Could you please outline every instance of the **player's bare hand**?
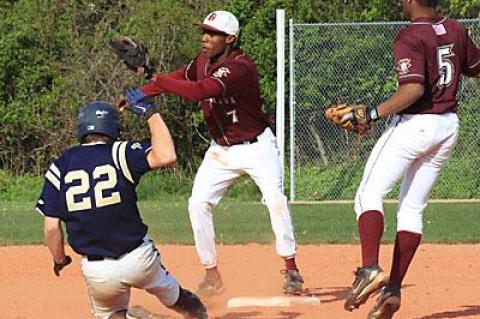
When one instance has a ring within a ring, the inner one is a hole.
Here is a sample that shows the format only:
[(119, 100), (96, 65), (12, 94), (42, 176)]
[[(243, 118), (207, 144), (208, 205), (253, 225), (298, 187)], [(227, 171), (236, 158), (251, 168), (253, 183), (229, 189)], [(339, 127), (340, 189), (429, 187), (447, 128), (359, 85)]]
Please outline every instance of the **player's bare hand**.
[(156, 73), (152, 76), (151, 81), (156, 82), (158, 82), (160, 80), (159, 77), (159, 76), (164, 75), (160, 73)]
[(59, 277), (60, 275), (61, 270), (67, 266), (72, 262), (72, 258), (71, 257), (67, 255), (64, 259), (63, 261), (58, 263), (54, 260), (54, 265), (53, 270), (56, 276)]
[(122, 93), (115, 101), (115, 105), (118, 110), (122, 112), (126, 109), (128, 103), (124, 95)]
[(146, 72), (145, 73), (145, 68), (143, 67), (139, 67), (136, 69), (136, 73), (135, 71), (136, 75), (137, 75), (143, 78), (144, 77)]

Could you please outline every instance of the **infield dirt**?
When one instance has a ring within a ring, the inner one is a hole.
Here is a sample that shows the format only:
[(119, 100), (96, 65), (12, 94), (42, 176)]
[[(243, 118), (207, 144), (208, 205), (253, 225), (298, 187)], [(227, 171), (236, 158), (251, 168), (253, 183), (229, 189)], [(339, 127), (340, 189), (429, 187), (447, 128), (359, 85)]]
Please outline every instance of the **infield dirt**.
[[(280, 272), (282, 261), (275, 255), (273, 245), (250, 244), (235, 246), (219, 246), (220, 267), (226, 288), (222, 295), (205, 301), (211, 318), (220, 319), (350, 319), (365, 318), (375, 300), (375, 296), (358, 310), (350, 313), (343, 310), (343, 302), (353, 281), (353, 271), (360, 261), (359, 247), (354, 245), (304, 245), (299, 247), (298, 263), (308, 291), (321, 299), (321, 305), (317, 307), (257, 308), (227, 308), (226, 304), (229, 298), (242, 296), (247, 297), (265, 297), (281, 295), (282, 276)], [(79, 265), (80, 257), (67, 250), (74, 259), (74, 263), (63, 271), (59, 279), (51, 271), (52, 262), (46, 246), (8, 246), (0, 248), (0, 285), (2, 289), (0, 303), (2, 319), (68, 319), (91, 318), (88, 296)], [(407, 275), (402, 292), (402, 306), (394, 319), (407, 319), (480, 318), (480, 245), (426, 245), (421, 245)], [(193, 246), (157, 245), (162, 255), (163, 263), (184, 287), (195, 289), (203, 274), (203, 269), (199, 264)], [(154, 313), (176, 318), (180, 317), (164, 307), (153, 297), (147, 293), (133, 289), (130, 306), (140, 305)], [(392, 251), (392, 245), (384, 245), (381, 252), (381, 266), (389, 271)]]

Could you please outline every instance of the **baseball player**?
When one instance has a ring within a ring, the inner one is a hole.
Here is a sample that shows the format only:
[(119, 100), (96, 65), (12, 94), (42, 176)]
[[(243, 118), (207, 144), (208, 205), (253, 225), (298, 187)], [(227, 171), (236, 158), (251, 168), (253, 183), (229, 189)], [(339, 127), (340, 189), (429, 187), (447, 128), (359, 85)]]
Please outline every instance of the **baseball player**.
[(176, 161), (174, 145), (168, 129), (162, 118), (150, 103), (134, 103), (124, 106), (147, 119), (151, 135), (151, 145), (119, 140), (121, 125), (117, 110), (107, 102), (94, 101), (81, 108), (78, 115), (77, 134), (80, 144), (69, 149), (53, 162), (45, 175), (45, 182), (36, 208), (44, 217), (44, 227), (45, 239), (54, 261), (54, 273), (58, 277), (62, 269), (71, 262), (71, 258), (65, 254), (61, 222), (65, 223), (69, 244), (75, 252), (83, 256), (81, 266), (87, 286), (94, 318), (126, 318), (131, 287), (143, 289), (154, 295), (166, 306), (191, 318), (208, 319), (206, 309), (198, 297), (182, 287), (161, 263), (161, 257), (147, 231), (148, 227), (142, 222), (136, 202), (137, 198), (135, 189), (142, 175), (150, 170), (171, 165)]
[[(480, 77), (480, 50), (470, 38), (467, 30), (455, 20), (444, 17), (436, 13), (437, 0), (402, 0), (404, 15), (413, 22), (397, 35), (393, 48), (395, 59), (398, 85), (397, 92), (386, 101), (375, 107), (369, 107), (364, 114), (357, 115), (357, 120), (369, 122), (397, 113), (391, 124), (376, 143), (366, 164), (364, 174), (355, 196), (355, 206), (361, 243), (362, 267), (358, 268), (352, 290), (345, 303), (345, 309), (351, 311), (365, 302), (371, 294), (381, 289), (377, 302), (367, 317), (371, 319), (389, 319), (399, 309), (401, 301), (400, 287), (420, 242), (423, 228), (422, 217), (431, 190), (441, 170), (448, 160), (457, 140), (459, 127), (456, 97), (461, 76)], [(403, 178), (397, 211), (397, 230), (390, 277), (379, 267), (379, 247), (384, 229), (383, 200), (400, 178)]]
[(262, 107), (257, 69), (254, 63), (237, 45), (240, 30), (238, 20), (232, 13), (225, 11), (216, 11), (207, 15), (203, 22), (197, 24), (202, 30), (201, 40), (202, 50), (189, 64), (169, 74), (156, 73), (152, 81), (136, 91), (136, 99), (140, 100), (166, 92), (191, 100), (199, 101), (212, 138), (209, 148), (197, 173), (189, 202), (188, 208), (197, 251), (200, 260), (206, 270), (206, 274), (199, 286), (199, 293), (204, 295), (220, 293), (224, 287), (218, 268), (213, 220), (213, 210), (227, 189), (241, 175), (245, 173), (251, 176), (262, 192), (264, 202), (269, 210), (272, 228), (276, 238), (276, 251), (285, 261), (285, 281), (283, 287), (284, 292), (288, 294), (297, 294), (301, 292), (303, 280), (295, 263), (296, 246), (290, 212), (282, 188), (282, 174), (275, 137), (270, 128), (266, 114), (262, 111)]

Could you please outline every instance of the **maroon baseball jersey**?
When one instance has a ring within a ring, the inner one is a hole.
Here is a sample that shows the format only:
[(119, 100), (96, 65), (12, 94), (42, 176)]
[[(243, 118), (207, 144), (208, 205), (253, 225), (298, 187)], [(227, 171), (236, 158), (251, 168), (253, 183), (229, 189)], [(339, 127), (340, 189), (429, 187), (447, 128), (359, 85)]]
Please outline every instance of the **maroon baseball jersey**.
[(261, 110), (262, 104), (256, 66), (248, 56), (240, 50), (235, 50), (224, 61), (211, 65), (207, 56), (201, 52), (186, 68), (186, 78), (191, 81), (200, 81), (207, 78), (217, 81), (221, 86), (221, 94), (202, 100), (201, 105), (211, 135), (219, 145), (231, 145), (254, 139), (269, 125), (266, 114)]
[(262, 106), (258, 78), (258, 73), (255, 65), (249, 57), (240, 50), (235, 50), (223, 61), (211, 65), (209, 59), (205, 54), (201, 53), (187, 65), (168, 75), (156, 74), (152, 82), (139, 89), (150, 97), (165, 92), (172, 93), (191, 100), (199, 101), (212, 138), (220, 145), (232, 145), (255, 140), (255, 138), (269, 126), (267, 115), (261, 110)]
[(468, 30), (455, 20), (440, 16), (435, 18), (419, 18), (398, 34), (394, 44), (394, 50), (398, 85), (409, 83), (422, 83), (426, 89), (424, 95), (412, 105), (401, 112), (405, 114), (413, 114), (422, 113), (439, 114), (457, 111), (457, 101), (456, 97), (461, 75), (474, 76), (480, 73), (480, 50), (474, 43), (468, 34)]

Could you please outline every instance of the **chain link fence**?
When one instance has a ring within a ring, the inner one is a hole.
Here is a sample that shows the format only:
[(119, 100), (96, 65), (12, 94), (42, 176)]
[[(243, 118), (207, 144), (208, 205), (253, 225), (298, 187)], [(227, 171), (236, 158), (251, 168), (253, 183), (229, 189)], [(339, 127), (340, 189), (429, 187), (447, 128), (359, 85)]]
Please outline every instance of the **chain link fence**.
[[(396, 89), (396, 83), (392, 49), (395, 35), (406, 26), (406, 22), (335, 24), (295, 24), (290, 21), (290, 156), (289, 185), (290, 199), (296, 201), (352, 200), (363, 173), (363, 169), (371, 149), (389, 122), (388, 118), (375, 123), (373, 132), (368, 138), (358, 138), (337, 128), (325, 121), (323, 114), (326, 107), (337, 102), (359, 102), (369, 105), (377, 105), (393, 94)], [(480, 81), (464, 78), (459, 91), (461, 131), (460, 138), (451, 158), (438, 180), (431, 197), (435, 199), (480, 199), (480, 162), (479, 131)], [(461, 21), (469, 28), (474, 39), (480, 44), (480, 19)], [(396, 198), (398, 194), (398, 186), (387, 197)]]

